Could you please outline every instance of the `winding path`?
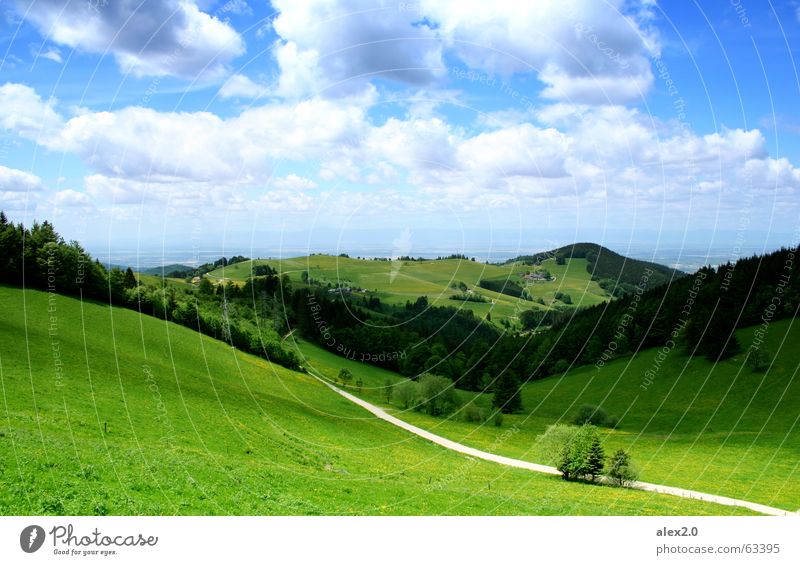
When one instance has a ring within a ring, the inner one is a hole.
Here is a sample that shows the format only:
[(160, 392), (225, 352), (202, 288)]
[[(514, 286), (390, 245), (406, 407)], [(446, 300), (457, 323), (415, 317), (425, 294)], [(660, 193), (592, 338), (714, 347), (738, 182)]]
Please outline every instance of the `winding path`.
[[(382, 409), (337, 387), (321, 377), (313, 373), (308, 373), (312, 376), (337, 393), (368, 411), (378, 418), (443, 447), (469, 456), (504, 465), (552, 475), (561, 475), (556, 468), (494, 454), (473, 448), (432, 433), (393, 416)], [(635, 482), (630, 487), (641, 490), (661, 494), (668, 494), (685, 498), (704, 501), (729, 506), (746, 508), (764, 514), (776, 516), (793, 515), (797, 513), (752, 502), (696, 491), (643, 482)]]

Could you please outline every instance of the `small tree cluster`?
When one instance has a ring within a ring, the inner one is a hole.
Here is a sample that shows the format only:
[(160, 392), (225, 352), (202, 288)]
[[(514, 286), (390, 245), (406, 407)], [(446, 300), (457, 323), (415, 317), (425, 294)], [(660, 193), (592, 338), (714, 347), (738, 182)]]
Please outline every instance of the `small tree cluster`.
[(461, 406), (461, 401), (453, 383), (445, 377), (428, 373), (423, 373), (416, 382), (409, 380), (394, 386), (393, 396), (401, 407), (405, 409), (413, 409), (417, 411), (423, 411), (435, 417), (452, 413)]
[(568, 438), (561, 450), (557, 467), (565, 480), (574, 480), (581, 479), (594, 481), (601, 475), (605, 461), (605, 454), (596, 428), (590, 424), (586, 424)]
[(350, 370), (346, 368), (341, 368), (338, 374), (338, 379), (344, 386), (348, 386), (350, 382), (351, 382), (353, 378), (353, 374)]

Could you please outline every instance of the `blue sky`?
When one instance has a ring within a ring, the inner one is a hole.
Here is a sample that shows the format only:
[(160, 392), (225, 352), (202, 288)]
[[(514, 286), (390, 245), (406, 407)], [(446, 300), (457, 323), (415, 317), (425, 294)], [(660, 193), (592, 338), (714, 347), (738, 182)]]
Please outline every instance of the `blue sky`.
[(514, 2), (210, 1), (34, 0), (3, 3), (0, 24), (0, 189), (3, 210), (15, 220), (51, 219), (62, 233), (96, 250), (206, 247), (384, 245), (406, 232), (419, 250), (438, 245), (518, 246), (526, 250), (587, 238), (621, 248), (627, 244), (755, 247), (794, 243), (800, 223), (800, 79), (800, 5), (796, 2), (700, 2), (639, 0)]

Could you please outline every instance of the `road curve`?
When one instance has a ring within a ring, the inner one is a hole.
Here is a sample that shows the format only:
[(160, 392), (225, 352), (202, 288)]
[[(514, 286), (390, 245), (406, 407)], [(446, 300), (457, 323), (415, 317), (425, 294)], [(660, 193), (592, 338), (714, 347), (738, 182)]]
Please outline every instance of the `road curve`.
[[(553, 475), (560, 475), (559, 471), (554, 467), (542, 465), (498, 455), (473, 448), (432, 433), (395, 417), (378, 407), (339, 388), (315, 374), (308, 373), (312, 376), (337, 393), (383, 420), (431, 442), (451, 450), (473, 457), (512, 467)], [(641, 490), (661, 494), (666, 494), (729, 506), (746, 508), (763, 514), (776, 516), (793, 515), (797, 513), (752, 502), (691, 490), (643, 482), (635, 482), (630, 487)]]

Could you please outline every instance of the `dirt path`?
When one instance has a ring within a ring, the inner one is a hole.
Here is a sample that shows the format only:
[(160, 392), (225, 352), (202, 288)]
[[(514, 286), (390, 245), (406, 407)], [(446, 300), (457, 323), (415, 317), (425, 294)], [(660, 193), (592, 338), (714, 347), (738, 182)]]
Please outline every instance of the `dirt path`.
[[(469, 456), (504, 465), (552, 475), (561, 475), (556, 468), (494, 454), (476, 449), (432, 433), (393, 416), (382, 409), (339, 388), (317, 375), (309, 373), (315, 378), (337, 393), (368, 411), (377, 417), (407, 431), (443, 447)], [(680, 488), (641, 482), (636, 482), (631, 487), (641, 490), (661, 494), (668, 494), (685, 498), (715, 503), (730, 506), (746, 508), (764, 514), (778, 516), (797, 514), (789, 511), (747, 501), (690, 490)]]

